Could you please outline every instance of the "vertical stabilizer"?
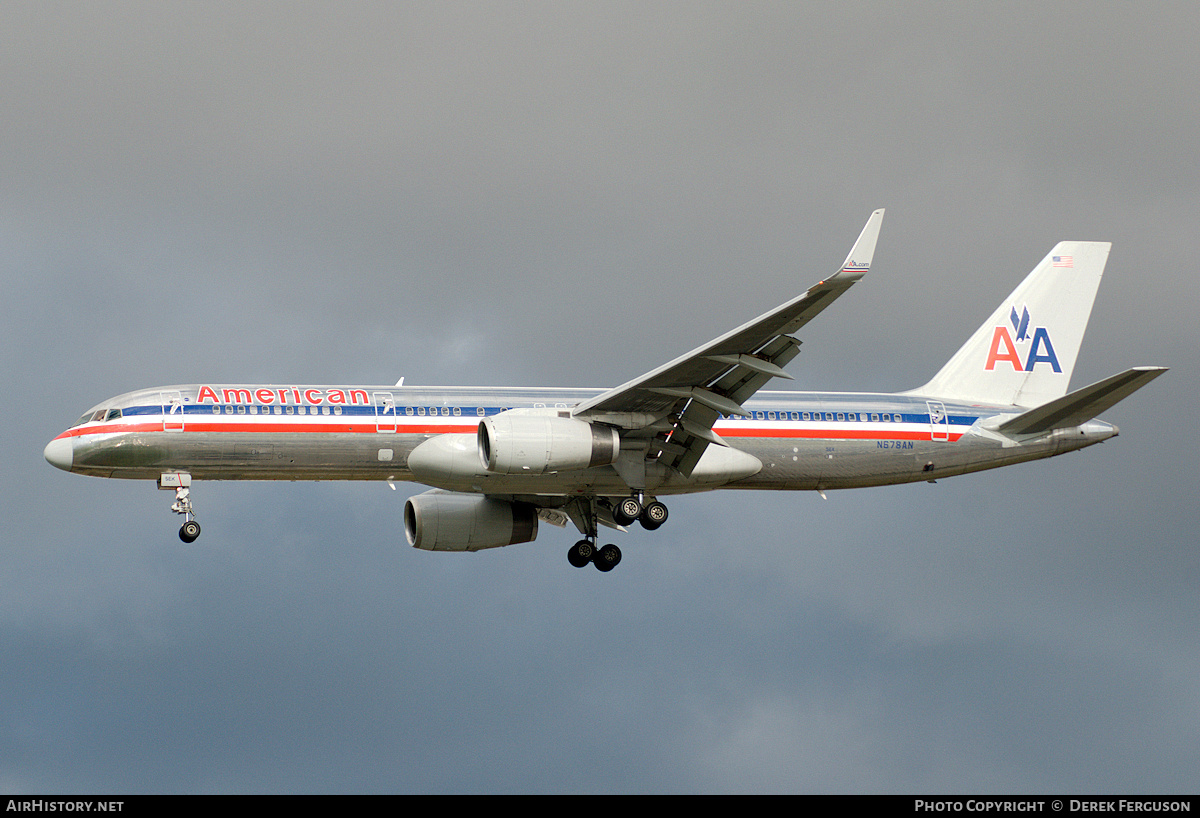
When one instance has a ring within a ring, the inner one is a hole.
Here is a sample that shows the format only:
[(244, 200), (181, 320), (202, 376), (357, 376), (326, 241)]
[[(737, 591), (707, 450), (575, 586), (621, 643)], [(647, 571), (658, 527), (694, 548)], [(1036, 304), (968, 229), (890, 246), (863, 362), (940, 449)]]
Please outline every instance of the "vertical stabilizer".
[(910, 393), (966, 402), (1035, 407), (1065, 395), (1111, 245), (1107, 242), (1060, 241), (928, 384)]

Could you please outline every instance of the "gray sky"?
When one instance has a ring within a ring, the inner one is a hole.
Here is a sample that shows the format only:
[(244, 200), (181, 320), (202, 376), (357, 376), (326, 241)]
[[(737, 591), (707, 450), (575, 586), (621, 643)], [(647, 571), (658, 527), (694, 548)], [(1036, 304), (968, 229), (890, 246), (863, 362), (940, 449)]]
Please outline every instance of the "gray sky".
[[(1200, 286), (1189, 245), (1200, 200), (1197, 13), (1194, 3), (198, 3), (5, 3), (0, 6), (0, 318), (4, 386), (12, 397), (0, 469), (4, 572), (0, 572), (0, 791), (154, 792), (400, 791), (519, 792), (1194, 792), (1200, 763), (1200, 565), (1196, 435), (1191, 427)], [(185, 381), (607, 386), (625, 381), (774, 306), (837, 268), (872, 208), (889, 208), (871, 275), (804, 331), (796, 389), (903, 390), (924, 382), (1058, 239), (1107, 240), (1115, 244), (1072, 383), (1080, 386), (1136, 364), (1170, 365), (1173, 371), (1106, 414), (1122, 436), (1079, 454), (938, 483), (815, 495), (730, 493), (674, 499), (666, 528), (613, 535), (626, 557), (612, 574), (570, 569), (564, 555), (574, 535), (546, 526), (536, 543), (467, 556), (412, 551), (400, 530), (405, 489), (331, 483), (201, 483), (193, 493), (205, 534), (194, 547), (179, 544), (169, 494), (146, 484), (65, 476), (42, 461), (42, 446), (92, 404), (130, 389)]]

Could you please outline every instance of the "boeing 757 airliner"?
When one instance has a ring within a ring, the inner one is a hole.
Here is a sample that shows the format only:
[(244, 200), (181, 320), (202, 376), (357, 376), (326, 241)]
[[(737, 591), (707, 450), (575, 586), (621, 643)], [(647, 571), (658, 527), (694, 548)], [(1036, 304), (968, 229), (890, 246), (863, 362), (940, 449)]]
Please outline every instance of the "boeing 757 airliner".
[(403, 515), (406, 540), (418, 549), (469, 552), (535, 540), (540, 522), (576, 526), (583, 537), (567, 551), (571, 565), (610, 571), (622, 558), (616, 545), (598, 545), (598, 526), (659, 528), (668, 517), (664, 496), (721, 489), (829, 490), (924, 481), (1054, 456), (1112, 438), (1118, 428), (1095, 417), (1166, 371), (1163, 367), (1135, 367), (1069, 393), (1068, 384), (1109, 251), (1109, 242), (1059, 242), (936, 375), (921, 388), (896, 394), (759, 391), (772, 378), (791, 379), (783, 367), (797, 355), (801, 342), (793, 335), (868, 272), (885, 211), (874, 211), (841, 268), (794, 299), (662, 366), (612, 389), (497, 388), (192, 384), (143, 389), (103, 401), (45, 447), (45, 458), (59, 469), (91, 476), (150, 480), (175, 493), (172, 510), (184, 516), (179, 538), (188, 543), (200, 536), (190, 494), (193, 480), (348, 480), (415, 481), (433, 488), (406, 501)]

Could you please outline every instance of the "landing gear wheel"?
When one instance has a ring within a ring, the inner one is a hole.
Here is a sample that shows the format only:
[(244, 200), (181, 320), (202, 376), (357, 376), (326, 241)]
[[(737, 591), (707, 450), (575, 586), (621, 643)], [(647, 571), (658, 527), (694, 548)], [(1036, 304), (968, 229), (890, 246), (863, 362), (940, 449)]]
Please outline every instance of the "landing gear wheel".
[(185, 473), (168, 473), (159, 478), (159, 488), (175, 488), (175, 501), (171, 507), (171, 511), (184, 516), (185, 521), (179, 530), (179, 536), (182, 542), (191, 544), (199, 537), (201, 530), (200, 525), (195, 521), (194, 512), (190, 496), (190, 475)]
[(620, 525), (628, 525), (638, 518), (642, 511), (642, 506), (636, 497), (630, 497), (623, 500), (613, 511), (613, 518), (616, 523)]
[(593, 562), (596, 568), (602, 572), (606, 572), (612, 570), (621, 561), (621, 553), (618, 547), (612, 544), (608, 544), (599, 549), (593, 558)]
[(655, 530), (665, 523), (668, 517), (667, 507), (659, 501), (653, 501), (647, 504), (640, 514), (639, 519), (643, 527), (647, 530), (651, 531)]
[(594, 545), (589, 540), (581, 540), (569, 549), (567, 557), (570, 564), (577, 568), (583, 567), (593, 560), (595, 553)]

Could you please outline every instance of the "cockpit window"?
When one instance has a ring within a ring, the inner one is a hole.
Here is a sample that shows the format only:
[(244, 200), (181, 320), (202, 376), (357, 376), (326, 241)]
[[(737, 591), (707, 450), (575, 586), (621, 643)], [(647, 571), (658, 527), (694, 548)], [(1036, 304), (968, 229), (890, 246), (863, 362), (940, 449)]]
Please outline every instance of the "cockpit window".
[(114, 420), (122, 417), (122, 411), (117, 408), (102, 408), (95, 410), (90, 410), (78, 419), (72, 428), (80, 426), (90, 422), (100, 422)]

